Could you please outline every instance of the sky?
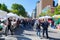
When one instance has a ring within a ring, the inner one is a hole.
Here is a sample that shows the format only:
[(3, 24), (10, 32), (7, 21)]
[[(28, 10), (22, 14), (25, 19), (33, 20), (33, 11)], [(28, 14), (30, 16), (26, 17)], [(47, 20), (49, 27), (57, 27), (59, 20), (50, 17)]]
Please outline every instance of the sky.
[[(4, 4), (3, 3), (8, 7), (6, 8), (11, 9), (11, 6), (13, 3), (22, 4), (30, 16), (31, 16), (33, 10), (36, 6), (36, 4), (38, 0), (0, 0), (0, 3)], [(57, 3), (59, 1), (57, 0), (53, 0)]]

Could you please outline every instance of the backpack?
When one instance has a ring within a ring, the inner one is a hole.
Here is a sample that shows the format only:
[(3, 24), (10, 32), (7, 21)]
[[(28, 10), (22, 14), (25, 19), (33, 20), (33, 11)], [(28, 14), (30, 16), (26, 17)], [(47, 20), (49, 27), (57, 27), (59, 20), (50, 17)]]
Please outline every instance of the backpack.
[(44, 26), (47, 27), (48, 27), (49, 23), (46, 21), (45, 23), (44, 21)]

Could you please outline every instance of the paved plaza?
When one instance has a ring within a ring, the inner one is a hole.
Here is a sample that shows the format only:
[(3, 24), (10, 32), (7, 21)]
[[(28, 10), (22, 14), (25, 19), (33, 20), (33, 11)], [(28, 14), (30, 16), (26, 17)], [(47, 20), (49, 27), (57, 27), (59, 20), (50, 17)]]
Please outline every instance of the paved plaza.
[[(17, 34), (11, 35), (7, 35), (9, 36), (2, 35), (2, 37), (0, 37), (0, 40), (60, 40), (60, 31), (56, 29), (50, 28), (49, 29), (49, 33), (48, 31), (49, 35), (49, 38), (47, 39), (42, 37), (42, 31), (41, 33), (41, 37), (39, 37), (36, 35), (36, 31), (32, 30), (26, 30), (20, 29), (22, 30), (18, 29), (16, 30), (19, 31), (15, 33)], [(21, 31), (22, 31), (22, 32), (21, 33)]]

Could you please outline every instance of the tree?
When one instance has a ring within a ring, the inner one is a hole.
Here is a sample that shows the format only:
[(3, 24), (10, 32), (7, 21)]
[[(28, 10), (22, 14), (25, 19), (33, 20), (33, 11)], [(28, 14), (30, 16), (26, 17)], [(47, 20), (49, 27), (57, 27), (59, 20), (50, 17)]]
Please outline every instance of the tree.
[(0, 4), (0, 9), (4, 11), (9, 12), (9, 10), (8, 10), (6, 5), (4, 4)]
[(1, 8), (1, 3), (0, 5), (0, 10)]
[(44, 16), (48, 15), (49, 16), (53, 16), (55, 14), (53, 13), (52, 15), (51, 10), (51, 9), (47, 10), (46, 12), (42, 12), (40, 15), (40, 16)]
[(60, 14), (60, 6), (57, 6), (55, 9), (54, 15), (55, 14), (56, 15)]
[(45, 13), (42, 12), (40, 16), (50, 15), (48, 16), (59, 15), (60, 13), (60, 5), (54, 8), (54, 13), (51, 13), (51, 9), (50, 9)]
[(26, 12), (24, 7), (20, 4), (15, 4), (17, 3), (11, 5), (13, 6), (10, 8), (12, 8), (12, 12), (18, 14), (16, 15), (21, 15), (25, 17), (27, 16), (27, 12)]
[(45, 16), (47, 14), (43, 12), (38, 16)]
[(52, 16), (55, 14), (51, 12), (51, 9), (49, 9), (46, 13), (48, 14), (46, 15)]

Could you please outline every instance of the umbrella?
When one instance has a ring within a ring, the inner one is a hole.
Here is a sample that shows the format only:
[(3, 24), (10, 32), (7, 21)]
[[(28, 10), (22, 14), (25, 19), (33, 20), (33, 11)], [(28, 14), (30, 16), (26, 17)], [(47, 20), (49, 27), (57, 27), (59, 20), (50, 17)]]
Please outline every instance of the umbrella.
[(20, 19), (24, 19), (24, 17), (20, 15), (19, 17)]
[(6, 16), (7, 14), (7, 12), (0, 10), (0, 18), (2, 18)]
[(40, 17), (38, 18), (40, 19), (44, 19), (44, 16)]
[(60, 18), (60, 15), (58, 15), (57, 18)]
[(50, 16), (44, 16), (44, 18), (53, 18)]
[(12, 13), (9, 13), (8, 12), (7, 17), (13, 17), (16, 16)]
[(39, 17), (39, 19), (49, 18), (53, 18), (49, 16), (41, 16), (43, 17)]
[(9, 17), (18, 18), (18, 15), (13, 13), (8, 13), (7, 15), (8, 19)]
[(53, 18), (60, 18), (60, 15), (54, 15)]
[(16, 18), (18, 18), (20, 17), (16, 14), (15, 13)]

